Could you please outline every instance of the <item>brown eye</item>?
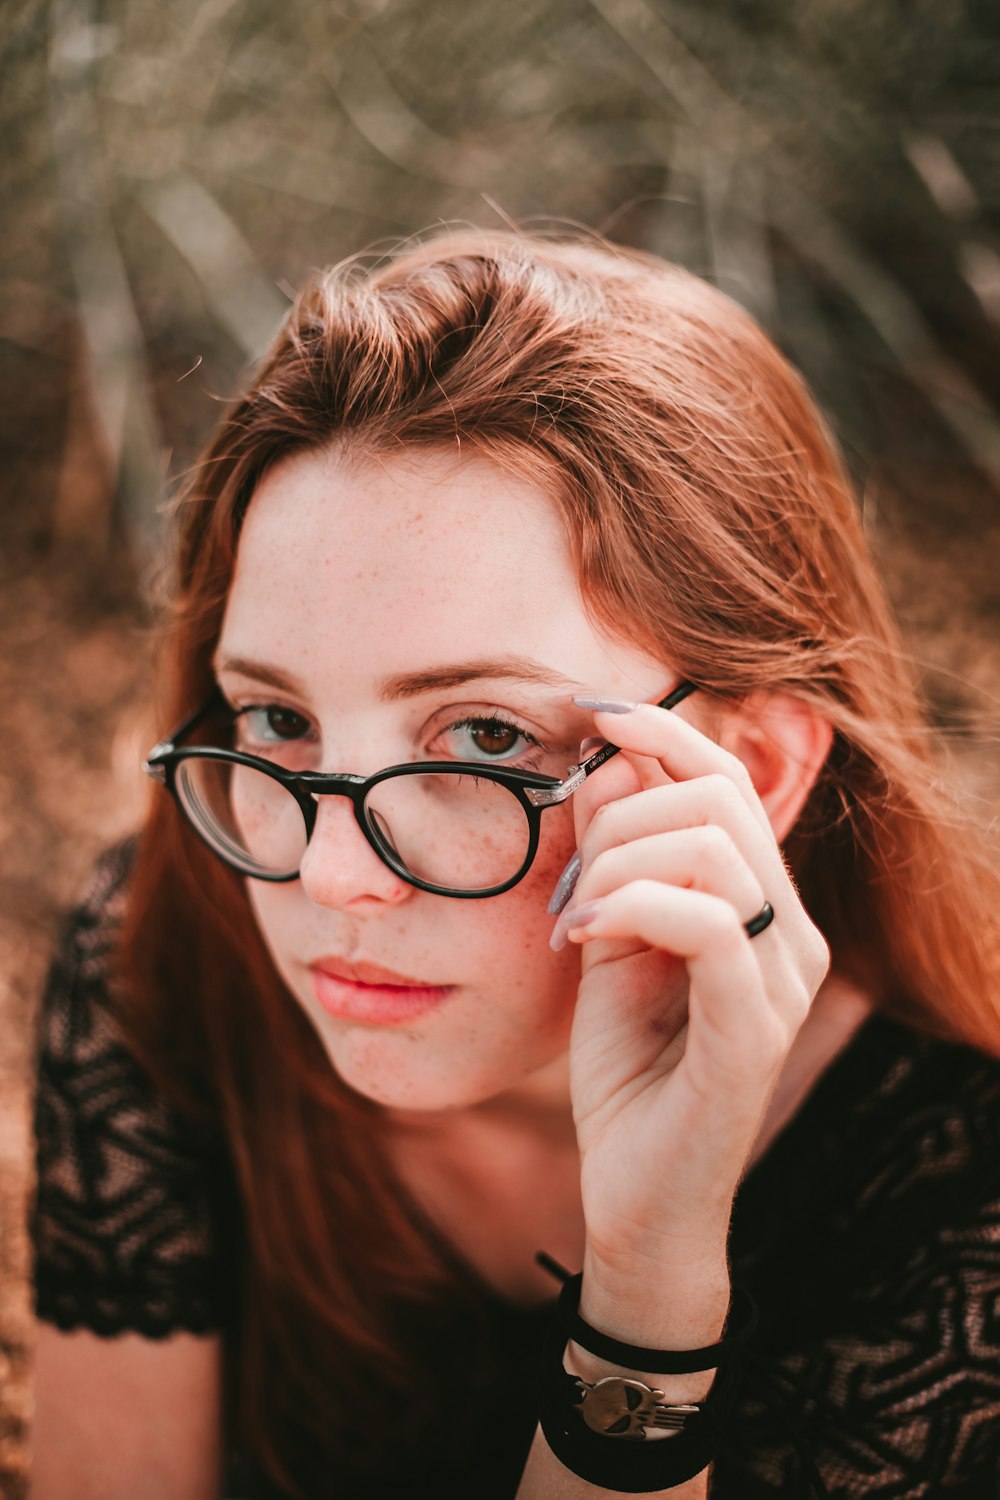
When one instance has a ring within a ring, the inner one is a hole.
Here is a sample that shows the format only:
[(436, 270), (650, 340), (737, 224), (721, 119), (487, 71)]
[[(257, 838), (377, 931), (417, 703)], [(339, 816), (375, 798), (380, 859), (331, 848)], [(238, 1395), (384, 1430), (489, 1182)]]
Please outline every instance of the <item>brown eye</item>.
[(469, 714), (442, 731), (437, 741), (443, 744), (448, 756), (464, 762), (494, 763), (504, 765), (518, 763), (521, 769), (532, 769), (532, 761), (528, 758), (541, 749), (540, 743), (530, 732), (514, 721), (495, 713)]
[(292, 739), (301, 737), (307, 730), (307, 723), (303, 717), (291, 710), (277, 706), (266, 709), (265, 719), (267, 726), (276, 739)]
[(309, 733), (309, 723), (303, 716), (288, 708), (278, 705), (249, 706), (240, 711), (237, 717), (237, 728), (239, 736), (245, 746), (264, 745), (289, 742), (304, 738)]
[(499, 719), (486, 719), (472, 722), (469, 727), (471, 737), (476, 744), (476, 748), (488, 755), (502, 755), (510, 752), (522, 736), (521, 732), (514, 726)]

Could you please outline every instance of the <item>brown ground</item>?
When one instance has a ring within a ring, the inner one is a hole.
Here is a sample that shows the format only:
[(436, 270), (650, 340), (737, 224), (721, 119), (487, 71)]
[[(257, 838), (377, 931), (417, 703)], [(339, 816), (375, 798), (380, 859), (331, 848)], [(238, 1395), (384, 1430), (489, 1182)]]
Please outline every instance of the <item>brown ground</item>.
[[(0, 697), (10, 717), (0, 767), (0, 840), (3, 892), (0, 921), (0, 1025), (4, 1039), (0, 1071), (0, 1492), (10, 1500), (21, 1500), (25, 1492), (25, 1437), (30, 1418), (29, 1252), (23, 1219), (31, 1180), (30, 1115), (32, 1020), (59, 911), (74, 899), (100, 846), (134, 825), (145, 794), (138, 765), (148, 737), (141, 720), (150, 671), (150, 642), (129, 584), (115, 586), (114, 570), (87, 569), (90, 582), (82, 586), (76, 559), (63, 557), (14, 576), (0, 598), (0, 632), (7, 646), (0, 657)], [(983, 821), (994, 821), (1000, 782), (995, 747), (1000, 718), (1000, 597), (996, 578), (1000, 552), (1000, 515), (978, 501), (945, 528), (941, 520), (902, 521), (883, 512), (880, 528), (891, 586), (906, 622), (911, 650), (930, 667), (928, 688), (936, 713), (960, 726), (978, 720), (980, 738), (956, 740), (952, 770), (982, 802)]]

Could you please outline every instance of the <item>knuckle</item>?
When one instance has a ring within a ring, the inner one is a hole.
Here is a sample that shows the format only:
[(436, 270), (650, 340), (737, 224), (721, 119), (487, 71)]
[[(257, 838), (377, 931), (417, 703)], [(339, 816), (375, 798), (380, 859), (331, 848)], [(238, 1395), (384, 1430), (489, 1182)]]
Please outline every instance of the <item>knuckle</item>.
[(600, 848), (589, 858), (585, 860), (588, 876), (599, 886), (605, 876), (613, 876), (617, 863), (618, 845), (610, 848)]
[(746, 937), (741, 921), (736, 911), (729, 903), (722, 900), (714, 901), (706, 918), (707, 936), (715, 946), (733, 946)]
[(613, 840), (611, 811), (613, 804), (603, 803), (593, 812), (579, 842), (579, 847), (582, 861), (586, 867), (595, 860), (601, 851), (607, 847)]
[(813, 994), (817, 990), (830, 971), (832, 959), (832, 952), (829, 944), (824, 936), (814, 924), (810, 924), (810, 928), (807, 937), (804, 967), (807, 977), (807, 983), (811, 984)]
[(602, 836), (606, 834), (607, 830), (614, 820), (614, 802), (606, 802), (597, 807), (590, 822), (602, 831)]
[(704, 778), (706, 793), (713, 804), (720, 804), (726, 807), (734, 807), (742, 801), (740, 791), (731, 778), (720, 772), (713, 772)]
[(746, 765), (740, 757), (731, 752), (726, 752), (732, 778), (738, 788), (753, 787), (752, 778)]
[(625, 889), (629, 903), (634, 907), (656, 905), (661, 896), (663, 887), (659, 881), (646, 877), (639, 877), (629, 882)]
[(722, 871), (729, 871), (739, 858), (736, 847), (729, 833), (717, 824), (710, 823), (697, 830), (696, 835), (702, 858), (714, 869)]

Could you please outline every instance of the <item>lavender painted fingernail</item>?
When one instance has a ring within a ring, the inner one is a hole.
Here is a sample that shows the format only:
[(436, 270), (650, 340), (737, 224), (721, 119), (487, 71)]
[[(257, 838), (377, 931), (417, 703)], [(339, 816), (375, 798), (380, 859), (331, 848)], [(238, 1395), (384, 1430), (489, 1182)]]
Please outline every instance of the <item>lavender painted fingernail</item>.
[(555, 915), (561, 913), (573, 894), (581, 869), (581, 857), (578, 849), (568, 862), (560, 876), (555, 886), (547, 907), (548, 914)]
[(635, 710), (639, 705), (634, 702), (623, 700), (598, 698), (579, 695), (574, 695), (572, 701), (579, 707), (590, 710), (618, 714), (626, 714)]
[(569, 906), (561, 912), (550, 937), (550, 948), (558, 952), (565, 946), (568, 932), (573, 928), (585, 926), (597, 916), (604, 903), (602, 897), (583, 903), (577, 907)]

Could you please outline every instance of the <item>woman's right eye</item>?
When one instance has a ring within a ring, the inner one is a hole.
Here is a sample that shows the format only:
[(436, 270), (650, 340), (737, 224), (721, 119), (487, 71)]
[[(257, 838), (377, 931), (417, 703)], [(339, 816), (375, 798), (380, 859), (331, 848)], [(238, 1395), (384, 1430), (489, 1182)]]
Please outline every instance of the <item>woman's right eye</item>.
[(303, 716), (288, 708), (278, 705), (255, 705), (238, 710), (236, 722), (238, 738), (243, 745), (249, 744), (270, 745), (292, 742), (304, 738), (309, 730), (309, 723)]

